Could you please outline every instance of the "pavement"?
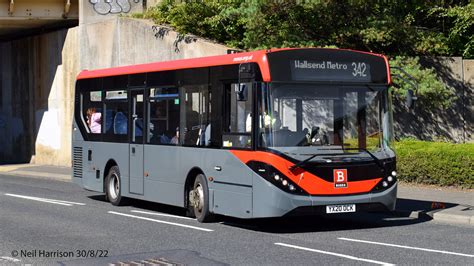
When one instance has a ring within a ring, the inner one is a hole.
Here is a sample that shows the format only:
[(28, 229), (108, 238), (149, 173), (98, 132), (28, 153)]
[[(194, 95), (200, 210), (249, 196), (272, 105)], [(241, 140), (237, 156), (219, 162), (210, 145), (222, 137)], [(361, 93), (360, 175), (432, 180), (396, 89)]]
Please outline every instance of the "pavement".
[(36, 178), (48, 179), (53, 180), (58, 180), (67, 182), (71, 181), (71, 176), (72, 170), (70, 167), (58, 166), (43, 165), (27, 164), (12, 164), (10, 165), (0, 165), (0, 173), (5, 175), (24, 176)]
[[(397, 207), (393, 214), (401, 217), (408, 217), (422, 219), (431, 219), (438, 222), (447, 223), (461, 224), (474, 226), (474, 190), (463, 190), (452, 188), (444, 188), (425, 186), (421, 186), (404, 183), (399, 183), (398, 193)], [(0, 165), (0, 174), (7, 175), (29, 177), (70, 182), (71, 178), (71, 168), (60, 166), (53, 166), (29, 164), (13, 164), (11, 165)]]

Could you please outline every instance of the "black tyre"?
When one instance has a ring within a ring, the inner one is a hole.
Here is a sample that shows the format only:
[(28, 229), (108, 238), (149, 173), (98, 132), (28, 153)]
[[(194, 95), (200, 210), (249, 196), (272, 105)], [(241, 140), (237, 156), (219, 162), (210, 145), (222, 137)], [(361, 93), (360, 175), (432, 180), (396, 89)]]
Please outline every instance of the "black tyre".
[(185, 215), (190, 218), (196, 218), (194, 211), (194, 206), (191, 204), (189, 199), (190, 195), (190, 191), (194, 190), (193, 189), (193, 187), (190, 187), (189, 190), (191, 190), (187, 192), (186, 202), (188, 202), (186, 211)]
[(106, 196), (109, 202), (116, 206), (119, 206), (124, 204), (124, 200), (121, 195), (121, 180), (119, 168), (118, 166), (114, 166), (112, 167), (111, 167), (106, 177), (105, 184), (105, 188)]
[(214, 217), (209, 211), (209, 192), (208, 187), (205, 176), (202, 173), (196, 176), (194, 183), (193, 189), (190, 193), (190, 206), (193, 210), (194, 214), (196, 218), (199, 222), (208, 222), (212, 221)]

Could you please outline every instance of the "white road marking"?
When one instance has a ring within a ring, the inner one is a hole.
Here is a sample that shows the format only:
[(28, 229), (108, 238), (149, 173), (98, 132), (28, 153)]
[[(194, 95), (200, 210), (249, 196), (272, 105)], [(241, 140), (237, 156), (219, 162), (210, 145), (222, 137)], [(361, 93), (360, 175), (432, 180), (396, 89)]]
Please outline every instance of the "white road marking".
[(447, 251), (423, 248), (408, 246), (393, 244), (378, 242), (362, 240), (346, 238), (339, 238), (337, 239), (341, 240), (364, 243), (371, 244), (387, 246), (402, 248), (408, 249), (419, 250), (423, 251), (439, 253), (453, 255), (469, 257), (474, 257), (474, 255)]
[(382, 265), (395, 265), (390, 263), (373, 260), (361, 258), (353, 256), (336, 253), (320, 250), (303, 247), (299, 246), (282, 243), (273, 243), (276, 245), (288, 247), (307, 251), (313, 252), (330, 255), (344, 258), (359, 261)]
[(34, 197), (25, 196), (19, 195), (9, 194), (5, 194), (5, 195), (13, 197), (21, 198), (31, 200), (42, 202), (56, 204), (66, 206), (74, 206), (71, 204), (64, 203), (52, 201), (47, 199), (45, 199)]
[(139, 219), (160, 223), (172, 225), (199, 230), (209, 232), (215, 231), (214, 230), (203, 228), (193, 226), (182, 224), (165, 221), (153, 219), (145, 217), (132, 215), (128, 214), (111, 211), (108, 211), (108, 213), (113, 214), (129, 217)]
[(48, 203), (56, 204), (66, 206), (80, 205), (82, 206), (87, 204), (82, 203), (72, 202), (59, 200), (43, 198), (28, 196), (13, 194), (7, 193), (4, 195), (8, 196), (26, 199), (38, 201)]
[(20, 260), (18, 259), (13, 258), (9, 257), (0, 257), (0, 261), (3, 260), (5, 260), (9, 262), (20, 262)]
[(161, 213), (151, 212), (135, 210), (131, 210), (131, 212), (145, 214), (147, 214), (159, 216), (169, 217), (183, 219), (191, 220), (195, 220), (195, 219), (188, 217), (173, 215)]
[(54, 202), (62, 203), (67, 204), (78, 205), (83, 206), (87, 205), (84, 203), (80, 203), (67, 201), (52, 199), (46, 199), (46, 200)]

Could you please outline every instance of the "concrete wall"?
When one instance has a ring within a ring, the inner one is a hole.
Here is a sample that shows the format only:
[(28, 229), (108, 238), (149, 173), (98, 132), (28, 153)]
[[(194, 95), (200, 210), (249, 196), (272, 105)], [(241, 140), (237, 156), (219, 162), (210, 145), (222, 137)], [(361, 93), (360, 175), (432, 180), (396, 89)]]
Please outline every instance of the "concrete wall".
[(464, 111), (465, 123), (465, 132), (466, 130), (465, 138), (466, 142), (474, 142), (474, 59), (472, 60), (463, 60), (463, 81), (465, 85), (465, 92), (464, 103), (465, 107)]
[[(35, 145), (35, 154), (32, 158), (32, 162), (40, 164), (59, 165), (70, 165), (71, 141), (71, 136), (70, 132), (72, 123), (73, 112), (74, 90), (75, 78), (79, 70), (79, 63), (77, 59), (79, 58), (78, 33), (77, 28), (73, 28), (66, 31), (66, 37), (62, 49), (59, 50), (61, 55), (61, 62), (56, 66), (54, 78), (51, 84), (50, 91), (47, 102), (47, 109), (43, 110), (39, 110), (35, 112), (35, 120), (37, 124), (35, 128), (37, 135)], [(43, 112), (41, 121), (39, 118)], [(47, 90), (47, 86), (42, 87)]]
[(222, 54), (226, 54), (229, 48), (225, 46), (200, 39), (190, 37), (182, 39), (179, 34), (164, 27), (157, 27), (153, 23), (146, 20), (142, 20), (125, 18), (114, 18), (80, 27), (81, 69), (93, 69), (158, 61), (162, 61), (205, 56)]
[(421, 101), (417, 103), (414, 110), (407, 110), (401, 102), (394, 102), (395, 107), (394, 109), (395, 133), (398, 138), (409, 137), (413, 137), (424, 140), (438, 140), (460, 142), (472, 142), (474, 138), (473, 98), (474, 94), (474, 60), (464, 60), (460, 57), (425, 57), (420, 60), (422, 65), (429, 67), (433, 67), (443, 82), (454, 90), (456, 99), (450, 108), (424, 106)]
[(153, 7), (161, 3), (163, 1), (161, 0), (147, 0), (146, 2), (147, 8)]
[(113, 16), (89, 23), (82, 23), (78, 27), (13, 41), (0, 43), (0, 163), (36, 162), (40, 164), (61, 165), (70, 166), (71, 130), (73, 111), (73, 99), (75, 78), (81, 69), (91, 69), (195, 57), (227, 53), (228, 47), (193, 37), (185, 38), (166, 28), (160, 28), (147, 21), (115, 17)]
[(79, 24), (88, 24), (103, 21), (104, 19), (118, 17), (123, 15), (127, 15), (135, 13), (142, 13), (146, 7), (143, 0), (111, 0), (107, 1), (101, 0), (80, 0), (79, 3)]
[[(0, 96), (1, 100), (0, 111), (0, 162), (27, 162), (35, 158), (35, 154), (43, 154), (38, 161), (49, 164), (60, 164), (61, 158), (69, 158), (70, 148), (70, 137), (62, 131), (70, 123), (72, 94), (70, 90), (63, 90), (63, 88), (69, 88), (74, 81), (66, 75), (71, 75), (77, 72), (74, 68), (78, 50), (76, 34), (77, 30), (62, 30), (55, 32), (13, 41), (0, 43)], [(51, 157), (50, 150), (55, 150), (55, 156)]]

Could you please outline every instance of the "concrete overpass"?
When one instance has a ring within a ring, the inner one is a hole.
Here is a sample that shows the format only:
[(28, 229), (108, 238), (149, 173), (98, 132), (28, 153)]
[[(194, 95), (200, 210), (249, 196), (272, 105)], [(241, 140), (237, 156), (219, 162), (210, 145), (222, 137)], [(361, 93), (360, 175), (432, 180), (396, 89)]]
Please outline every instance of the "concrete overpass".
[(91, 69), (220, 54), (226, 54), (228, 47), (197, 38), (185, 42), (176, 32), (148, 21), (128, 18), (124, 15), (141, 12), (161, 0), (0, 0), (0, 163), (18, 163), (33, 162), (41, 164), (62, 165), (70, 165), (71, 135), (75, 78), (81, 69)]
[(78, 25), (79, 17), (79, 11), (78, 0), (0, 0), (0, 41), (15, 39), (34, 34), (42, 33), (64, 28), (74, 27)]

